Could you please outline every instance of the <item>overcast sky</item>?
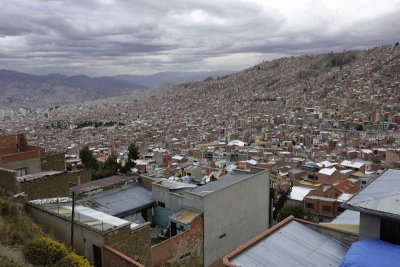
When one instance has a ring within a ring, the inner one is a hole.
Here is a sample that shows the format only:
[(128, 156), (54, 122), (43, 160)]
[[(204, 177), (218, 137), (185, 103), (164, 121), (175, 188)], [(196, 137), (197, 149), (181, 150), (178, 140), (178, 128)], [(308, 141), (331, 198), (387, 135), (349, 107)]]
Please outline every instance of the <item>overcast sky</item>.
[(377, 1), (359, 0), (277, 0), (273, 1), (239, 0), (114, 0), (0, 0), (0, 69), (12, 69), (29, 73), (44, 74), (51, 73), (101, 75), (126, 74), (148, 74), (162, 71), (177, 70), (189, 71), (210, 70), (238, 70), (246, 68), (262, 61), (284, 56), (332, 51), (340, 51), (344, 49), (363, 48), (400, 41), (400, 0), (381, 0)]

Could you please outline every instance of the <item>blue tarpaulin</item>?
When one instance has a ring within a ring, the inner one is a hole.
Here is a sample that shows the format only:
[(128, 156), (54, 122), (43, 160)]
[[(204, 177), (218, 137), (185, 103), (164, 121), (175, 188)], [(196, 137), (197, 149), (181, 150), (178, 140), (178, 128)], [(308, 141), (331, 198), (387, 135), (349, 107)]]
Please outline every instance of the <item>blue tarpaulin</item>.
[(373, 239), (369, 239), (360, 241), (353, 243), (343, 259), (339, 267), (373, 267), (380, 266), (378, 267), (400, 266), (400, 246), (389, 243), (381, 240)]

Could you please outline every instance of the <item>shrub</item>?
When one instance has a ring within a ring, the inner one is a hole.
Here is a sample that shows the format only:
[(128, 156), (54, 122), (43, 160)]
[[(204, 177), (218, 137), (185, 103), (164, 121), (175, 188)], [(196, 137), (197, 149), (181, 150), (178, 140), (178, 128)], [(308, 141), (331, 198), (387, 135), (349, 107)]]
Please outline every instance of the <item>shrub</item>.
[(89, 267), (91, 266), (87, 259), (72, 252), (70, 254), (61, 259), (61, 260), (57, 265), (57, 267)]
[(26, 259), (31, 263), (35, 265), (42, 265), (53, 266), (59, 262), (63, 258), (69, 254), (69, 252), (65, 246), (53, 240), (46, 237), (40, 237), (26, 243), (24, 247), (24, 254)]

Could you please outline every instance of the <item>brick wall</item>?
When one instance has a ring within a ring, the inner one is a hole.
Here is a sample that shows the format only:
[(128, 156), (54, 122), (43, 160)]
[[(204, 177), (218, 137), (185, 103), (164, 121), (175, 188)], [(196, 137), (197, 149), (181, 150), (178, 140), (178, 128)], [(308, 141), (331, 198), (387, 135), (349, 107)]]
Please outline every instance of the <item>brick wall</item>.
[(1, 135), (0, 138), (0, 156), (16, 153), (19, 151), (25, 151), (28, 145), (26, 140), (23, 134), (16, 134), (14, 135)]
[(150, 178), (142, 176), (140, 176), (139, 180), (141, 185), (143, 186), (151, 189), (152, 187), (153, 182), (154, 184), (154, 180)]
[(116, 250), (108, 246), (103, 246), (103, 267), (143, 267), (145, 266), (137, 262), (123, 254)]
[(145, 224), (141, 225), (134, 229), (130, 229), (130, 225), (111, 232), (104, 236), (104, 244), (114, 249), (145, 266), (152, 266), (151, 249), (151, 233), (150, 222)]
[(152, 252), (153, 266), (204, 266), (203, 231), (203, 216), (199, 216), (194, 219), (190, 225), (190, 229), (184, 232), (158, 244), (152, 247)]

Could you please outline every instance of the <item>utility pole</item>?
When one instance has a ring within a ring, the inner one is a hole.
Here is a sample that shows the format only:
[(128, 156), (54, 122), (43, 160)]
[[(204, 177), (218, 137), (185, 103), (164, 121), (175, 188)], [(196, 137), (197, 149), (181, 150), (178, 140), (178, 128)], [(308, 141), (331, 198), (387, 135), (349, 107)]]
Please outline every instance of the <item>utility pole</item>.
[(71, 249), (73, 252), (74, 248), (74, 244), (73, 240), (74, 234), (74, 221), (75, 205), (75, 194), (76, 193), (72, 192), (72, 208), (71, 225)]

